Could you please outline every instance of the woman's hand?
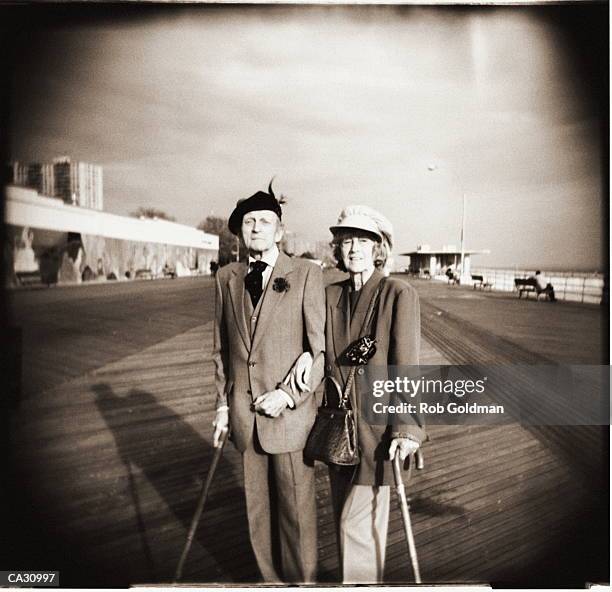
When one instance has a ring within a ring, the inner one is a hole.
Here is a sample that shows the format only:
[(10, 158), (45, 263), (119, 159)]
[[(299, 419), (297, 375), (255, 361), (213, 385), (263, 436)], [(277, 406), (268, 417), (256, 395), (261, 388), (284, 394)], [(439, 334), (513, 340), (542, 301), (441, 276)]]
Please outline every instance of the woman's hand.
[(414, 440), (407, 438), (393, 438), (390, 445), (389, 452), (389, 460), (393, 460), (397, 450), (399, 449), (400, 460), (403, 461), (411, 454), (415, 453), (419, 448), (419, 443)]

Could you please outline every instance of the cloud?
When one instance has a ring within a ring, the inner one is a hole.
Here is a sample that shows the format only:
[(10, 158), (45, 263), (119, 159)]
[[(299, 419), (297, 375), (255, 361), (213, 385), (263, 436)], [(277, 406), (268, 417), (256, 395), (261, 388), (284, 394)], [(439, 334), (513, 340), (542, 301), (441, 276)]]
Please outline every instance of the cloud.
[[(34, 44), (48, 54), (41, 63), (31, 60), (30, 70), (18, 75), (12, 96), (16, 105), (12, 145), (16, 158), (51, 159), (62, 146), (74, 157), (104, 165), (105, 203), (108, 210), (124, 214), (143, 204), (168, 209), (182, 222), (196, 224), (211, 210), (228, 213), (236, 200), (264, 187), (275, 173), (279, 190), (294, 198), (287, 209), (287, 223), (300, 234), (316, 239), (326, 238), (329, 223), (346, 203), (368, 203), (396, 216), (396, 232), (407, 251), (419, 241), (432, 244), (456, 242), (458, 202), (463, 191), (476, 195), (471, 216), (486, 221), (486, 246), (497, 252), (515, 249), (504, 242), (508, 197), (519, 194), (534, 205), (517, 207), (512, 221), (547, 215), (550, 205), (540, 197), (556, 187), (557, 210), (553, 222), (563, 229), (581, 206), (595, 213), (601, 200), (597, 115), (568, 74), (567, 52), (554, 21), (538, 18), (528, 10), (453, 10), (341, 7), (199, 8), (114, 19), (42, 31)], [(572, 236), (573, 250), (598, 254), (599, 246), (591, 237)], [(433, 173), (426, 168), (431, 161), (440, 165)], [(533, 249), (540, 248), (536, 239), (526, 239)]]

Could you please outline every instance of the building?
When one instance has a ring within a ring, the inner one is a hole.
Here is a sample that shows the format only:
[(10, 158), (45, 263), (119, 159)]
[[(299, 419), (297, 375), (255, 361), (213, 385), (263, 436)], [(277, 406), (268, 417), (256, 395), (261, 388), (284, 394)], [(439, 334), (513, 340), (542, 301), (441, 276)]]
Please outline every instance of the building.
[(101, 166), (78, 161), (73, 161), (68, 157), (60, 157), (54, 159), (52, 163), (33, 163), (25, 164), (18, 162), (14, 162), (9, 165), (9, 175), (8, 182), (14, 185), (26, 187), (36, 190), (41, 195), (60, 198), (67, 204), (98, 210), (103, 210), (103, 191), (102, 170)]
[(62, 199), (65, 203), (98, 210), (103, 210), (102, 166), (73, 161), (68, 157), (61, 157), (53, 160), (53, 164), (55, 175), (55, 192), (53, 196)]
[(16, 161), (9, 163), (8, 167), (7, 182), (17, 185), (27, 187), (28, 185), (28, 165)]
[(5, 190), (5, 224), (7, 241), (3, 248), (8, 284), (15, 285), (22, 283), (25, 276), (46, 284), (73, 283), (90, 280), (98, 281), (164, 277), (170, 274), (181, 276), (210, 274), (210, 262), (218, 259), (218, 237), (188, 226), (164, 220), (137, 219), (69, 205), (59, 199), (38, 195), (33, 189), (9, 185)]
[[(445, 245), (442, 249), (434, 250), (428, 245), (418, 245), (416, 251), (401, 253), (400, 256), (410, 256), (409, 272), (416, 275), (432, 277), (439, 276), (443, 276), (446, 269), (450, 267), (453, 271), (460, 272), (461, 264), (461, 251), (456, 249), (455, 245)], [(463, 275), (470, 275), (471, 257), (477, 254), (488, 254), (490, 250), (464, 250)]]
[(38, 193), (43, 195), (54, 196), (56, 191), (55, 186), (54, 164), (46, 164), (34, 163), (24, 166), (25, 172), (25, 181), (24, 185), (31, 188), (36, 189)]

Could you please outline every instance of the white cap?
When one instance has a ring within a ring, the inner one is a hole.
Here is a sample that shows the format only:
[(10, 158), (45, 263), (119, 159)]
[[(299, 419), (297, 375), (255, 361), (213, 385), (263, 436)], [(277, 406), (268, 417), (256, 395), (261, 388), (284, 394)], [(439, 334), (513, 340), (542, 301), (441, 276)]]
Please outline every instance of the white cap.
[(393, 230), (391, 222), (382, 214), (369, 206), (361, 205), (351, 205), (345, 207), (340, 214), (337, 225), (330, 227), (332, 233), (343, 228), (358, 228), (372, 233), (388, 243), (389, 249), (393, 247)]
[(354, 214), (344, 215), (344, 210), (340, 216), (336, 225), (330, 227), (330, 231), (334, 234), (340, 231), (345, 230), (356, 229), (366, 231), (376, 236), (382, 242), (383, 237), (375, 221), (369, 216), (361, 214)]

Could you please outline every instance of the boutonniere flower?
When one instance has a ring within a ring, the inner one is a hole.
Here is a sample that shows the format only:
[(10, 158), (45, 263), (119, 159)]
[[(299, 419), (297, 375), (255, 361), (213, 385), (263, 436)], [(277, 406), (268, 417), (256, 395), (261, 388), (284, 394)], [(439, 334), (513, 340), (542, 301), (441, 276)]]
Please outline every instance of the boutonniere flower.
[(273, 286), (273, 290), (280, 293), (285, 292), (289, 290), (290, 286), (289, 282), (283, 277), (279, 277), (274, 279)]

